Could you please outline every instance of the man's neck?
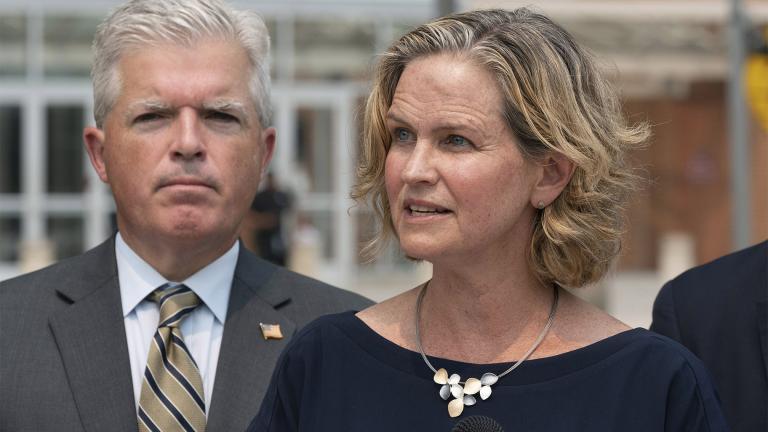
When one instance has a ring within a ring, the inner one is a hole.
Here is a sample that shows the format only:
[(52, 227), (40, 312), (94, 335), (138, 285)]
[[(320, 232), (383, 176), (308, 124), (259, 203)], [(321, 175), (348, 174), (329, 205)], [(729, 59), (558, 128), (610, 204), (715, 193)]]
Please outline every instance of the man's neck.
[(191, 241), (176, 240), (168, 241), (158, 238), (151, 241), (143, 241), (124, 231), (120, 231), (121, 236), (127, 245), (141, 258), (165, 278), (170, 281), (179, 282), (184, 280), (196, 273), (223, 255), (238, 241), (236, 235), (225, 241), (219, 241), (195, 239)]

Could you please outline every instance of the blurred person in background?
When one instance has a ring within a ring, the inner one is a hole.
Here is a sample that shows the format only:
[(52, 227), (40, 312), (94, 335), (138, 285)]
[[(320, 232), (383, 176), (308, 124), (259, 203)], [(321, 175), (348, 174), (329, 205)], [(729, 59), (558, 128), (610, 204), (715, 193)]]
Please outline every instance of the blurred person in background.
[(217, 0), (135, 0), (116, 8), (99, 27), (94, 42), (93, 79), (96, 127), (87, 127), (83, 135), (92, 166), (112, 191), (116, 204), (118, 233), (90, 251), (47, 268), (0, 284), (0, 431), (242, 431), (256, 413), (279, 353), (297, 329), (320, 314), (365, 307), (371, 303), (358, 296), (292, 273), (264, 261), (239, 246), (237, 233), (275, 148), (275, 130), (270, 126), (269, 39), (263, 21), (256, 13), (235, 10)]
[(401, 38), (381, 57), (367, 104), (355, 199), (370, 202), (382, 227), (373, 249), (394, 234), (407, 257), (432, 262), (433, 276), (427, 283), (361, 312), (325, 316), (304, 328), (281, 356), (266, 398), (249, 431), (411, 430), (448, 431), (463, 417), (482, 414), (508, 431), (727, 431), (712, 385), (700, 361), (678, 343), (643, 329), (633, 329), (563, 289), (580, 287), (603, 278), (619, 251), (623, 206), (635, 178), (626, 162), (626, 151), (647, 140), (647, 128), (627, 126), (617, 98), (591, 58), (567, 32), (546, 17), (526, 9), (476, 11), (449, 16), (421, 26)]
[(265, 188), (256, 194), (251, 206), (251, 215), (256, 251), (261, 258), (281, 266), (285, 266), (289, 251), (289, 243), (285, 238), (283, 231), (284, 227), (283, 221), (285, 214), (291, 207), (291, 196), (286, 192), (279, 189), (274, 174), (270, 172), (267, 174)]
[(702, 360), (710, 372), (721, 398), (724, 414), (734, 431), (768, 431), (768, 240), (757, 245), (728, 255), (707, 264), (689, 270), (664, 285), (654, 303), (651, 330), (680, 342)]

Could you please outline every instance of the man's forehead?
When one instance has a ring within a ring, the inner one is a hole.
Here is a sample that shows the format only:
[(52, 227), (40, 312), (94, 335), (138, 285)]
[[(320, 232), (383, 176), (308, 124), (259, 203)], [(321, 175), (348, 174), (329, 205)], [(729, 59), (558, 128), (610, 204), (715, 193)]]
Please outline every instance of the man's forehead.
[(184, 88), (193, 88), (199, 86), (209, 91), (219, 92), (226, 91), (239, 83), (248, 84), (252, 78), (253, 67), (245, 49), (238, 43), (222, 39), (201, 39), (197, 45), (189, 46), (185, 44), (165, 42), (137, 44), (125, 49), (117, 59), (115, 71), (124, 85), (129, 80), (131, 87), (147, 89), (148, 87), (167, 86), (182, 80), (188, 80), (182, 84)]

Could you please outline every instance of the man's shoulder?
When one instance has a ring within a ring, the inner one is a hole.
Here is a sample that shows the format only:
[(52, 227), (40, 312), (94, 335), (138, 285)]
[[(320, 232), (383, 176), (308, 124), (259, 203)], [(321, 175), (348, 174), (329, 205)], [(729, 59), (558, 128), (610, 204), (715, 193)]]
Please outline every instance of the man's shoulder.
[(299, 326), (303, 326), (316, 317), (323, 315), (351, 310), (361, 310), (371, 305), (372, 301), (358, 294), (328, 284), (275, 265), (259, 258), (249, 252), (243, 251), (239, 260), (235, 276), (241, 278), (248, 284), (257, 286), (258, 294), (266, 297), (269, 302), (296, 321)]
[(283, 268), (278, 267), (271, 282), (278, 284), (290, 294), (290, 305), (294, 308), (302, 309), (315, 314), (325, 314), (341, 312), (351, 310), (359, 311), (371, 305), (372, 301), (358, 294), (317, 280)]
[(768, 240), (758, 244), (718, 258), (708, 263), (689, 269), (669, 282), (664, 286), (663, 291), (673, 291), (690, 295), (701, 295), (710, 298), (714, 297), (718, 294), (740, 289), (751, 289), (755, 285), (766, 281), (766, 273), (768, 269)]
[[(108, 240), (102, 244), (79, 255), (61, 260), (44, 268), (20, 275), (0, 282), (0, 302), (9, 302), (16, 298), (27, 298), (31, 296), (39, 296), (47, 292), (51, 292), (56, 289), (74, 284), (80, 284), (85, 280), (91, 280), (95, 278), (107, 278), (113, 276), (116, 270), (114, 265), (110, 267), (109, 262), (114, 262), (114, 249), (112, 241)], [(110, 253), (110, 245), (112, 249), (111, 256), (106, 254)]]

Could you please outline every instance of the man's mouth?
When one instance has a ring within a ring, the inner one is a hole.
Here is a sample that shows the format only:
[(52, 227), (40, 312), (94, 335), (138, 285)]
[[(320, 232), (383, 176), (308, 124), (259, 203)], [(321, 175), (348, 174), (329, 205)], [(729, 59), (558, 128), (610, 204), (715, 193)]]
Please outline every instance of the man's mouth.
[(162, 181), (159, 188), (171, 187), (175, 186), (186, 187), (202, 187), (214, 189), (216, 188), (213, 185), (203, 180), (195, 178), (174, 178), (166, 181)]

